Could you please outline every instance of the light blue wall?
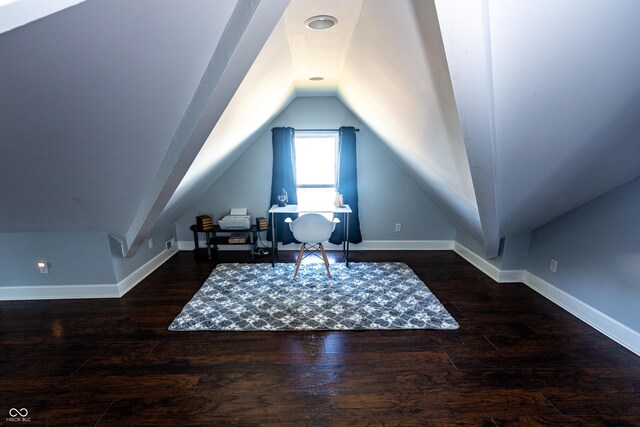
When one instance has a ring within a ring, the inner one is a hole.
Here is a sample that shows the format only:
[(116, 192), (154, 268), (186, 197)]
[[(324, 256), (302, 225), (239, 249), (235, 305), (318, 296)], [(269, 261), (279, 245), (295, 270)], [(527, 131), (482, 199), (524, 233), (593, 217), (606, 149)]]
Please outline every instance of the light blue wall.
[[(166, 241), (175, 238), (175, 230), (170, 227), (165, 230), (155, 231), (148, 238), (155, 240), (153, 249), (148, 248), (147, 240), (134, 257), (123, 258), (119, 248), (114, 248), (110, 241), (108, 234), (96, 232), (74, 233), (0, 233), (0, 286), (10, 286), (99, 285), (116, 284), (164, 250)], [(36, 263), (41, 260), (48, 262), (49, 274), (40, 274)]]
[[(548, 282), (633, 329), (640, 332), (640, 178), (629, 183), (535, 230), (532, 236), (530, 253), (527, 269)], [(551, 258), (558, 261), (557, 273), (552, 273), (549, 269)]]
[[(175, 238), (175, 230), (173, 225), (162, 230), (153, 230), (145, 239), (142, 245), (133, 257), (122, 258), (121, 248), (112, 246), (111, 250), (113, 266), (116, 282), (121, 281), (146, 263), (165, 250), (167, 241)], [(153, 248), (149, 249), (148, 240), (153, 239)]]
[(490, 259), (486, 259), (484, 246), (466, 233), (458, 229), (456, 232), (455, 241), (480, 257), (493, 266), (502, 270), (523, 270), (527, 264), (531, 235), (530, 231), (519, 235), (507, 236), (500, 241), (499, 253), (497, 257)]
[[(640, 330), (640, 177), (538, 228), (532, 232), (505, 238), (500, 249), (500, 256), (485, 261), (502, 270), (526, 270), (552, 285), (636, 331)], [(462, 232), (456, 231), (456, 241), (479, 256), (484, 257), (483, 246)], [(557, 271), (553, 273), (549, 269), (552, 258), (558, 261)]]
[(502, 242), (500, 250), (501, 258), (500, 268), (503, 270), (521, 270), (526, 267), (530, 250), (530, 246), (532, 234), (531, 232), (526, 232), (524, 233), (505, 237)]
[[(328, 128), (335, 129), (341, 126), (354, 126), (360, 129), (357, 138), (359, 206), (362, 235), (364, 240), (454, 240), (455, 228), (442, 212), (405, 172), (384, 147), (381, 141), (345, 107), (343, 103), (335, 97), (303, 97), (293, 100), (286, 109), (268, 125), (266, 129), (242, 155), (211, 187), (203, 197), (190, 208), (177, 223), (176, 232), (179, 240), (190, 241), (194, 238), (188, 227), (194, 223), (196, 215), (207, 214), (217, 218), (224, 216), (233, 207), (246, 207), (253, 216), (266, 216), (269, 208), (272, 162), (271, 128), (281, 126), (300, 128)], [(395, 223), (402, 223), (402, 232), (395, 232)]]
[[(2, 233), (0, 237), (0, 286), (71, 285), (111, 284), (115, 282), (115, 277), (109, 249), (109, 241), (107, 233)], [(41, 260), (49, 263), (49, 274), (40, 274), (36, 263)]]

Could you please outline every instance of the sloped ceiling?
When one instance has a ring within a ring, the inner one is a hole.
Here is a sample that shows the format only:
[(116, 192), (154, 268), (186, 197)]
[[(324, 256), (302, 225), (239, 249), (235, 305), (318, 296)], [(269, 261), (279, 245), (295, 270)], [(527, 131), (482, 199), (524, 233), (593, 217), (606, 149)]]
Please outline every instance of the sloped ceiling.
[[(130, 2), (117, 0), (106, 2), (88, 1), (2, 34), (0, 40), (0, 102), (0, 133), (2, 137), (2, 166), (0, 170), (0, 194), (12, 207), (0, 210), (0, 229), (5, 232), (28, 231), (67, 231), (92, 230), (124, 235), (168, 148), (176, 128), (187, 107), (234, 9), (234, 3), (222, 2), (214, 8), (203, 2), (193, 2), (189, 8), (166, 0), (161, 7), (153, 7), (150, 1)], [(192, 41), (206, 39), (207, 43)]]
[[(246, 120), (244, 127), (256, 131), (286, 106), (292, 94), (335, 94), (388, 145), (390, 152), (460, 228), (484, 244), (487, 257), (497, 256), (501, 237), (528, 231), (640, 175), (637, 138), (639, 121), (634, 119), (638, 110), (640, 56), (628, 54), (638, 44), (640, 33), (636, 25), (640, 3), (625, 0), (613, 7), (604, 0), (584, 4), (573, 0), (557, 2), (523, 1), (516, 7), (507, 1), (402, 1), (368, 0), (358, 1), (293, 1), (262, 51), (260, 56), (231, 105), (235, 106), (267, 99), (271, 111), (259, 120)], [(305, 18), (319, 14), (335, 15), (340, 23), (330, 30), (314, 32), (303, 27)], [(228, 160), (205, 166), (209, 177), (198, 184), (214, 182), (231, 162), (229, 156), (206, 154), (208, 158)], [(231, 143), (215, 130), (207, 144), (236, 147), (234, 161), (250, 141)], [(289, 77), (272, 86), (271, 66)], [(310, 83), (307, 78), (318, 75), (327, 77), (322, 83)], [(238, 116), (252, 117), (249, 107)], [(239, 127), (239, 117), (230, 128)]]
[(134, 2), (116, 0), (108, 2), (87, 1), (0, 35), (0, 57), (5, 58), (0, 65), (0, 132), (2, 136), (2, 166), (0, 170), (0, 193), (12, 208), (0, 210), (0, 231), (60, 232), (89, 230), (107, 232), (121, 242), (125, 256), (132, 254), (150, 229), (227, 105), (285, 8), (288, 1), (225, 1), (196, 0), (185, 3), (167, 0)]
[[(335, 95), (347, 50), (362, 4), (362, 0), (343, 1), (339, 0), (296, 0), (290, 4), (275, 28), (220, 119), (167, 205), (157, 226), (162, 227), (176, 221), (185, 209), (197, 200), (244, 151), (271, 120), (284, 109), (295, 96), (314, 95)], [(329, 10), (340, 17), (339, 25), (326, 32), (310, 30), (303, 25), (304, 21), (311, 16), (325, 14)], [(323, 81), (310, 81), (309, 77), (323, 76)]]
[(392, 6), (384, 0), (365, 0), (352, 38), (339, 88), (340, 99), (374, 131), (378, 134), (399, 161), (460, 228), (467, 230), (481, 241), (482, 236), (475, 196), (464, 144), (459, 124), (435, 9), (433, 2), (415, 1), (394, 2)]
[(82, 2), (86, 0), (0, 0), (0, 34), (42, 18), (59, 11)]
[[(102, 230), (121, 238), (124, 254), (131, 254), (152, 226), (170, 224), (224, 172), (263, 129), (295, 96), (335, 94), (381, 138), (394, 156), (459, 227), (484, 244), (488, 258), (497, 255), (500, 237), (530, 230), (640, 175), (640, 119), (640, 56), (634, 54), (640, 44), (640, 3), (634, 0), (580, 2), (576, 0), (523, 0), (516, 5), (506, 0), (312, 0), (280, 1), (202, 1), (186, 3), (169, 1), (87, 1), (0, 35), (0, 57), (12, 59), (0, 64), (0, 130), (2, 138), (0, 193), (14, 207), (0, 210), (0, 231), (59, 231)], [(302, 26), (305, 18), (322, 13), (337, 16), (339, 23), (330, 30), (315, 32)], [(309, 82), (308, 77), (325, 76), (322, 82)]]
[[(483, 235), (463, 139), (461, 134), (434, 4), (422, 1), (350, 0), (298, 0), (291, 3), (231, 102), (165, 210), (160, 225), (174, 221), (177, 215), (197, 199), (246, 148), (255, 134), (284, 108), (294, 95), (336, 95), (362, 120), (386, 142), (391, 152), (459, 227), (482, 241)], [(308, 17), (324, 14), (336, 16), (339, 24), (329, 30), (319, 31), (310, 30), (303, 25)], [(324, 76), (324, 81), (308, 81), (313, 76)]]
[(195, 202), (222, 173), (235, 161), (267, 123), (295, 97), (295, 88), (293, 84), (293, 63), (288, 49), (266, 48), (270, 46), (287, 46), (287, 35), (282, 19), (270, 35), (267, 43), (258, 56), (214, 128), (207, 138), (201, 149), (166, 206), (156, 227), (164, 227), (176, 221), (185, 209)]
[[(639, 176), (640, 172), (640, 121), (637, 116), (640, 108), (640, 56), (634, 54), (640, 44), (640, 3), (633, 1), (521, 1), (516, 6), (507, 0), (451, 2), (436, 0), (437, 8), (462, 129), (464, 133), (481, 214), (489, 214), (495, 225), (492, 230), (484, 230), (485, 242), (535, 228)], [(495, 200), (484, 206), (479, 202), (489, 194)]]
[(529, 2), (514, 9), (506, 0), (490, 4), (489, 11), (492, 62), (493, 66), (497, 148), (498, 216), (501, 234), (512, 234), (520, 230), (536, 227), (629, 181), (640, 175), (640, 54), (640, 3), (632, 0), (611, 2), (603, 1), (585, 3), (575, 0), (553, 1)]

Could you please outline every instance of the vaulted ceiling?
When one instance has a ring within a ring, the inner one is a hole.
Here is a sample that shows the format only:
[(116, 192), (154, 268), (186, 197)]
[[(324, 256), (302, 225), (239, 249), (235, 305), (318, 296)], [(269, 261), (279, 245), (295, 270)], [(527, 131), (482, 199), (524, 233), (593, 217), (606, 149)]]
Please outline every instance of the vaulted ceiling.
[[(533, 229), (640, 175), (640, 79), (640, 56), (634, 54), (640, 44), (640, 3), (634, 1), (524, 0), (515, 7), (511, 1), (379, 0), (193, 0), (185, 3), (166, 0), (58, 1), (19, 0), (0, 4), (0, 57), (11, 59), (0, 62), (0, 190), (5, 208), (0, 211), (0, 232), (100, 230), (120, 240), (125, 256), (133, 253), (151, 228), (171, 224), (227, 169), (280, 111), (296, 96), (329, 95), (338, 97), (385, 142), (390, 152), (460, 229), (484, 243), (487, 257), (496, 256), (501, 237)], [(329, 30), (315, 31), (303, 26), (306, 17), (323, 14), (336, 16), (339, 24)], [(309, 81), (313, 76), (324, 76), (323, 82)]]

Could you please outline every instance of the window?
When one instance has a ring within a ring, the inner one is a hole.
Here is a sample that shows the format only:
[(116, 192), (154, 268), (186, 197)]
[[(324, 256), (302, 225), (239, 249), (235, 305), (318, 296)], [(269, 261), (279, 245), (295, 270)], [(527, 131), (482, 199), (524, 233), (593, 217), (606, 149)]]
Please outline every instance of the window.
[(336, 191), (338, 133), (312, 133), (295, 135), (296, 176), (298, 204), (305, 207), (320, 208), (333, 205)]

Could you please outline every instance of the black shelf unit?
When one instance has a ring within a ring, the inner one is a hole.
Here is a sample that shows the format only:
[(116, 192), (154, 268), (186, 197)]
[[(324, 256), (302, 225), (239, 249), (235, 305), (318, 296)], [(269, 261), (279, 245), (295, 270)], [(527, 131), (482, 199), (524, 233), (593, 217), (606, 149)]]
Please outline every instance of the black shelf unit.
[[(228, 245), (232, 246), (237, 245), (249, 245), (251, 257), (253, 260), (255, 251), (257, 247), (258, 235), (258, 230), (255, 224), (248, 229), (240, 230), (223, 230), (218, 225), (214, 225), (212, 229), (208, 230), (199, 229), (197, 225), (193, 224), (190, 228), (193, 233), (195, 246), (194, 253), (194, 257), (201, 259), (206, 259), (210, 260), (214, 257), (218, 250), (218, 246)], [(229, 243), (228, 237), (235, 234), (244, 235), (248, 237), (249, 241), (244, 243)], [(201, 248), (199, 245), (199, 233), (205, 233), (205, 247)]]

